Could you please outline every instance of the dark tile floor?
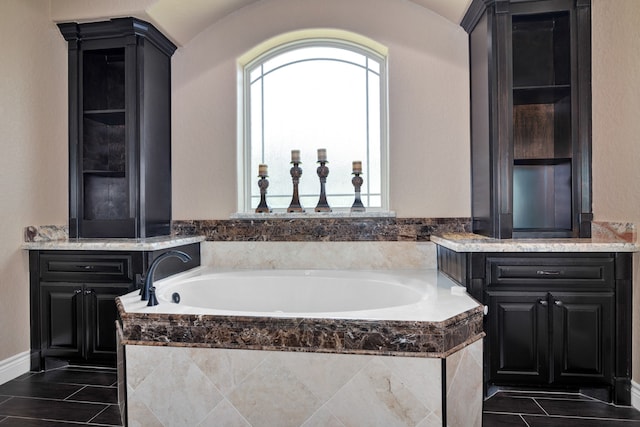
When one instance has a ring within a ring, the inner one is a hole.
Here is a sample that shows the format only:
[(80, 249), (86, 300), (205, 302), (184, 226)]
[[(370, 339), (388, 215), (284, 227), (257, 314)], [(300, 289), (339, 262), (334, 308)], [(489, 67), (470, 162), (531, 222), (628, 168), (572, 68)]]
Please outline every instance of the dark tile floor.
[[(16, 426), (28, 427), (103, 426), (121, 426), (119, 409), (117, 405), (117, 375), (114, 369), (68, 366), (41, 373), (27, 373), (0, 386), (0, 427)], [(621, 407), (605, 403), (581, 394), (532, 392), (504, 390), (498, 392), (484, 402), (483, 415), (483, 427), (640, 427), (640, 412), (630, 407)]]
[(27, 373), (0, 386), (0, 427), (16, 426), (25, 427), (58, 427), (83, 425), (92, 426), (121, 426), (120, 413), (117, 403), (117, 375), (115, 369), (69, 366), (40, 373)]
[(483, 427), (549, 427), (553, 426), (570, 427), (640, 427), (640, 412), (631, 407), (623, 407), (605, 403), (578, 393), (559, 393), (500, 391), (484, 402), (483, 415)]

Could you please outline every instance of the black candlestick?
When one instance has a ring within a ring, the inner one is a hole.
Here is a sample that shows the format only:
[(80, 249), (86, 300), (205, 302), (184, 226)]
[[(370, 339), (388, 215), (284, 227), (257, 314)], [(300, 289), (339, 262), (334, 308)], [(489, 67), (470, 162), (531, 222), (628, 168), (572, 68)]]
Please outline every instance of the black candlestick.
[(361, 187), (363, 183), (363, 179), (360, 175), (360, 173), (355, 172), (353, 173), (352, 184), (354, 185), (355, 193), (355, 199), (353, 204), (351, 208), (351, 212), (363, 212), (366, 210), (361, 200)]
[(258, 185), (260, 189), (261, 198), (258, 206), (255, 212), (258, 213), (269, 213), (272, 211), (267, 204), (266, 199), (266, 195), (267, 189), (269, 185), (269, 181), (266, 178), (266, 176), (260, 176), (260, 180), (258, 181)]
[(305, 211), (301, 204), (299, 200), (299, 192), (298, 187), (301, 175), (302, 175), (302, 170), (299, 166), (300, 162), (292, 162), (293, 166), (290, 170), (290, 174), (292, 178), (293, 186), (293, 193), (291, 202), (286, 212), (303, 212)]
[(327, 201), (326, 197), (326, 193), (325, 186), (327, 177), (329, 173), (329, 169), (326, 165), (327, 161), (323, 160), (317, 162), (321, 165), (317, 169), (317, 173), (320, 179), (320, 197), (317, 205), (315, 209), (316, 212), (331, 212), (331, 209)]

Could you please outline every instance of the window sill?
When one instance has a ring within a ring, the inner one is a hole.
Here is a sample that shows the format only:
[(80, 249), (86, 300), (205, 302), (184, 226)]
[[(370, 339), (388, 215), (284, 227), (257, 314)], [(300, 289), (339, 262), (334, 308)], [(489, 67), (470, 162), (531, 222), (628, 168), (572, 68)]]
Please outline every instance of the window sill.
[(231, 215), (230, 219), (292, 219), (315, 218), (331, 219), (338, 218), (395, 218), (396, 214), (394, 211), (370, 210), (363, 212), (351, 212), (349, 208), (335, 208), (330, 212), (315, 212), (314, 208), (310, 208), (305, 212), (288, 213), (285, 209), (274, 209), (273, 212), (267, 213), (243, 212), (239, 212)]

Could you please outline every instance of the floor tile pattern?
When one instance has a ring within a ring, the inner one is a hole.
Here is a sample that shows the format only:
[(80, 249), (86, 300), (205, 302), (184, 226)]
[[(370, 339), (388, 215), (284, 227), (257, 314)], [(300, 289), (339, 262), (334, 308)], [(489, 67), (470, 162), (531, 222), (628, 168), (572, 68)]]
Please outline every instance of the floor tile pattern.
[[(0, 386), (0, 427), (44, 427), (95, 426), (121, 426), (119, 409), (117, 405), (116, 372), (111, 369), (70, 366), (42, 373), (27, 373)], [(483, 415), (483, 427), (640, 427), (640, 412), (633, 408), (611, 405), (577, 393), (555, 393), (512, 391), (500, 391), (484, 402)]]
[(616, 406), (602, 402), (578, 393), (554, 393), (510, 391), (500, 391), (484, 402), (483, 413), (483, 427), (640, 427), (640, 412), (631, 407)]
[(0, 386), (0, 427), (18, 426), (23, 427), (57, 427), (86, 425), (91, 426), (121, 426), (119, 407), (117, 405), (117, 375), (115, 369), (69, 366), (40, 373), (29, 372)]

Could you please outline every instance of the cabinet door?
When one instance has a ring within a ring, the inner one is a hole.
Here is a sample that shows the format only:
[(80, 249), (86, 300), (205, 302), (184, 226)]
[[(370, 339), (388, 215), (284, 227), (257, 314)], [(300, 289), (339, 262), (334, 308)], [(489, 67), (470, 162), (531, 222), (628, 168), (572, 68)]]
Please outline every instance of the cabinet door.
[(550, 301), (552, 308), (553, 363), (552, 382), (570, 384), (595, 384), (602, 383), (611, 384), (611, 366), (615, 349), (613, 345), (614, 331), (614, 298), (613, 293), (601, 292), (587, 293), (552, 292)]
[(520, 383), (524, 381), (531, 383), (547, 383), (549, 374), (548, 334), (549, 330), (547, 294), (542, 292), (497, 292), (489, 294), (489, 326), (491, 380), (496, 383)]
[(113, 359), (116, 351), (115, 320), (117, 320), (118, 316), (117, 308), (115, 302), (115, 298), (128, 292), (132, 288), (128, 285), (120, 285), (93, 287), (87, 284), (84, 291), (87, 316), (86, 322), (87, 332), (87, 357), (91, 359)]
[(81, 357), (83, 344), (82, 297), (82, 286), (77, 284), (41, 284), (41, 315), (41, 348), (45, 356), (68, 357)]

